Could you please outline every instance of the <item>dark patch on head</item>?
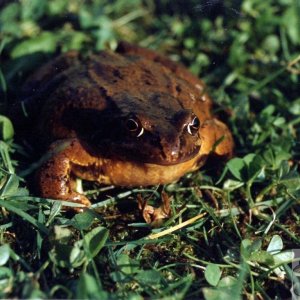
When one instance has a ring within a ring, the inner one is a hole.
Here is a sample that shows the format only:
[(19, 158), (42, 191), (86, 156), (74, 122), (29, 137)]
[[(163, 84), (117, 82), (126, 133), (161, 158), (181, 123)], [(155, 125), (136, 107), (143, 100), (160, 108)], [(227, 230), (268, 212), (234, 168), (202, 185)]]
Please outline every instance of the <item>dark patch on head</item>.
[(122, 80), (123, 79), (124, 79), (123, 75), (121, 73), (118, 69), (114, 69), (113, 72), (113, 76), (117, 78)]
[(107, 71), (107, 66), (103, 66), (100, 62), (96, 61), (95, 62), (94, 61), (92, 65), (92, 69), (96, 74), (96, 75), (102, 78), (106, 78), (108, 74)]
[(176, 91), (180, 93), (182, 90), (181, 88), (177, 83), (176, 87)]

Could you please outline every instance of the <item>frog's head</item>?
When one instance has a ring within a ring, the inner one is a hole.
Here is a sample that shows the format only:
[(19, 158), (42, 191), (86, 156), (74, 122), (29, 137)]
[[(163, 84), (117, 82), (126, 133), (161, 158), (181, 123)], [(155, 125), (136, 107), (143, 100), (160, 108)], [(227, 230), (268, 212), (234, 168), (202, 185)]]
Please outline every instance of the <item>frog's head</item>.
[(158, 117), (150, 116), (146, 114), (128, 114), (124, 119), (123, 139), (120, 145), (120, 149), (122, 148), (129, 154), (131, 158), (136, 158), (140, 161), (151, 163), (166, 165), (176, 164), (191, 159), (199, 152), (200, 146), (200, 139), (198, 133), (200, 122), (197, 116), (190, 111), (182, 109), (176, 112), (172, 112), (171, 115)]
[(91, 144), (101, 151), (101, 154), (110, 157), (115, 156), (120, 159), (148, 163), (164, 165), (170, 165), (180, 163), (189, 160), (199, 153), (201, 142), (199, 134), (200, 121), (193, 111), (182, 107), (179, 102), (167, 95), (156, 95), (148, 96), (147, 101), (132, 97), (124, 96), (114, 99), (114, 108), (103, 111), (101, 116), (92, 122), (94, 127)]

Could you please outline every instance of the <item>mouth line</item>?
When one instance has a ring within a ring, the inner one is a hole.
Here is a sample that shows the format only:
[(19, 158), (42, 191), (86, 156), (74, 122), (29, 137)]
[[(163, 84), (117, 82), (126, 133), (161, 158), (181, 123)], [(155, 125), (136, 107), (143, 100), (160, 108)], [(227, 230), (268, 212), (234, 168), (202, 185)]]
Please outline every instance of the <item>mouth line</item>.
[(191, 160), (191, 159), (195, 158), (197, 154), (200, 151), (198, 150), (199, 151), (194, 151), (194, 152), (190, 154), (180, 158), (173, 161), (169, 161), (163, 160), (164, 161), (159, 161), (157, 164), (165, 166), (170, 166), (179, 164), (184, 163)]
[(188, 161), (194, 158), (199, 153), (200, 149), (200, 147), (197, 147), (193, 149), (193, 150), (186, 154), (185, 155), (173, 160), (167, 160), (163, 158), (154, 159), (151, 161), (145, 163), (160, 165), (166, 166), (170, 166), (180, 164)]
[[(110, 151), (107, 151), (108, 148), (102, 146), (97, 149), (99, 150), (98, 155), (103, 155), (108, 158), (114, 158), (134, 163), (149, 164), (159, 165), (164, 166), (170, 166), (180, 164), (188, 161), (196, 157), (199, 152), (201, 147), (197, 146), (188, 152), (181, 155), (177, 158), (173, 159), (167, 159), (162, 153), (158, 153), (151, 155), (144, 155), (143, 153), (139, 153), (133, 149), (126, 149), (119, 147), (117, 148), (118, 150), (111, 148)], [(103, 148), (107, 148), (105, 152), (104, 153)]]

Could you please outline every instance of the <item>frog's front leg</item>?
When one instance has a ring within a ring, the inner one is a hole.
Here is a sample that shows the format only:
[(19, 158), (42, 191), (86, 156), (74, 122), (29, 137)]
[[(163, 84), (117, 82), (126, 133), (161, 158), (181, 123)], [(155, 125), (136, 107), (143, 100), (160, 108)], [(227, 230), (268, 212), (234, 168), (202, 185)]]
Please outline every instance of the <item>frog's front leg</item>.
[(67, 201), (79, 203), (89, 207), (91, 204), (88, 198), (74, 190), (75, 184), (74, 179), (72, 176), (72, 166), (76, 161), (76, 157), (78, 160), (78, 155), (83, 155), (80, 159), (84, 160), (88, 155), (77, 139), (73, 139), (69, 140), (63, 140), (55, 142), (51, 145), (49, 153), (50, 157), (42, 166), (36, 174), (37, 185), (39, 193), (42, 197)]
[(202, 155), (211, 155), (215, 157), (213, 158), (218, 158), (222, 159), (227, 160), (231, 158), (233, 154), (234, 141), (231, 133), (227, 126), (222, 122), (216, 119), (214, 119), (205, 121), (202, 125), (200, 129), (200, 135), (202, 140), (201, 151)]

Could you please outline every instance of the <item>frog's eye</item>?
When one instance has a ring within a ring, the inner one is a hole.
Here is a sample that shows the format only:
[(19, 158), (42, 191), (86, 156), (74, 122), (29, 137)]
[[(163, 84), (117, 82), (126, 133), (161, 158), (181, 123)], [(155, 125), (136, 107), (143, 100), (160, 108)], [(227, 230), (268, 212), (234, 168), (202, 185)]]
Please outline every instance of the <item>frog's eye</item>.
[(126, 126), (127, 130), (135, 134), (137, 136), (135, 137), (140, 137), (144, 132), (144, 128), (142, 127), (138, 121), (132, 118), (131, 118), (126, 121)]
[(187, 128), (188, 133), (191, 135), (195, 135), (198, 131), (200, 127), (200, 121), (198, 117), (196, 116), (194, 116), (194, 117), (190, 123), (188, 123)]

